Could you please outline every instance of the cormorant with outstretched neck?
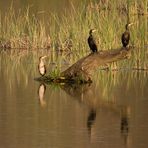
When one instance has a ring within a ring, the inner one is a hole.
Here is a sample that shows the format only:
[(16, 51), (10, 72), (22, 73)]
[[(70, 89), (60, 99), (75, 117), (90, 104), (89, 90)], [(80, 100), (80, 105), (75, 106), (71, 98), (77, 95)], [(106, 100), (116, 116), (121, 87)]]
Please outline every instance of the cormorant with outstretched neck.
[(129, 43), (130, 37), (129, 26), (130, 26), (134, 23), (129, 23), (125, 25), (125, 29), (126, 29), (124, 33), (123, 33), (121, 38), (123, 47), (127, 47), (127, 46)]
[(92, 34), (92, 33), (96, 31), (95, 29), (91, 29), (89, 32), (88, 42), (90, 49), (93, 53), (98, 51), (97, 47), (96, 42)]
[(41, 56), (39, 59), (39, 63), (38, 67), (39, 73), (42, 75), (40, 76), (44, 76), (46, 73), (46, 67), (44, 61), (44, 59), (48, 56)]

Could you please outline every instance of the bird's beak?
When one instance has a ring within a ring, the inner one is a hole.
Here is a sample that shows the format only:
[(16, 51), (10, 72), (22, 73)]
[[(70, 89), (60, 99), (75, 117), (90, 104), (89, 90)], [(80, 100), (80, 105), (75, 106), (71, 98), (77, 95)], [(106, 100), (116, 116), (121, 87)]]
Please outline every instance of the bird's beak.
[(46, 58), (48, 56), (43, 56), (42, 59)]
[(134, 24), (135, 23), (129, 23), (128, 26), (130, 26)]
[(98, 30), (94, 29), (93, 30), (92, 32), (96, 32)]

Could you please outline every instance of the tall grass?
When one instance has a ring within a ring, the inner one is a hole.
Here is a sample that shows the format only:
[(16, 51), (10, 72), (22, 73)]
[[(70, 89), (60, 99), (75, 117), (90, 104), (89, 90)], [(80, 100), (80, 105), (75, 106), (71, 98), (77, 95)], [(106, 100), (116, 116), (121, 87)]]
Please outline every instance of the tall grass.
[(30, 11), (28, 7), (25, 12), (19, 11), (18, 10), (18, 14), (15, 13), (13, 8), (11, 7), (7, 12), (5, 15), (5, 17), (0, 19), (1, 20), (0, 25), (1, 30), (0, 35), (1, 46), (4, 48), (19, 48), (34, 49), (40, 47), (49, 46), (47, 45), (50, 41), (50, 39), (48, 35), (46, 34), (45, 25), (43, 22), (39, 21), (38, 20), (35, 16), (36, 15), (31, 15), (30, 17)]
[[(142, 65), (141, 67), (148, 65), (147, 60), (148, 52), (147, 43), (148, 45), (147, 24), (147, 5), (148, 5), (146, 0), (141, 1), (133, 0), (122, 1), (110, 0), (104, 0), (97, 2), (87, 2), (82, 4), (77, 8), (71, 3), (71, 10), (67, 13), (63, 13), (59, 16), (55, 13), (49, 13), (49, 19), (43, 20), (38, 19), (37, 14), (30, 14), (30, 8), (28, 8), (24, 11), (19, 10), (16, 15), (14, 11), (13, 5), (6, 13), (4, 18), (0, 17), (0, 48), (4, 48), (27, 49), (33, 50), (43, 48), (49, 48), (53, 51), (64, 51), (68, 53), (61, 58), (65, 59), (67, 55), (72, 53), (74, 55), (72, 58), (72, 62), (74, 62), (89, 52), (89, 48), (87, 44), (87, 40), (88, 34), (90, 28), (95, 28), (98, 30), (95, 36), (97, 40), (99, 50), (107, 50), (115, 48), (121, 47), (121, 35), (125, 29), (125, 25), (128, 20), (128, 16), (130, 22), (134, 22), (134, 26), (130, 28), (131, 36), (130, 45), (135, 46), (134, 55), (132, 60), (128, 61), (129, 66), (134, 65), (138, 68), (138, 64)], [(124, 62), (120, 62), (117, 66), (123, 66), (127, 65), (126, 61)], [(53, 58), (53, 63), (57, 60)]]

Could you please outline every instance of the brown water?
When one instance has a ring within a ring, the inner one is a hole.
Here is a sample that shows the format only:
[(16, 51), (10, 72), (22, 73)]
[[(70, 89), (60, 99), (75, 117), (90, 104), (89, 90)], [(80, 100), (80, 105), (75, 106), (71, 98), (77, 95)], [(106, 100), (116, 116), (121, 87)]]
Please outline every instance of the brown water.
[(88, 0), (80, 0), (82, 1), (76, 0), (44, 0), (24, 0), (13, 0), (15, 1), (10, 0), (4, 1), (5, 0), (0, 0), (0, 12), (3, 14), (5, 14), (12, 5), (15, 9), (18, 14), (18, 10), (27, 9), (25, 8), (30, 8), (30, 11), (34, 14), (35, 14), (42, 19), (43, 17), (48, 18), (49, 13), (55, 13), (59, 14), (59, 15), (64, 13), (68, 13), (68, 10), (72, 9), (73, 5), (77, 7), (78, 5), (83, 4), (81, 3)]
[[(117, 72), (107, 72), (103, 71), (96, 74), (93, 79), (95, 81), (90, 85), (83, 85), (79, 86), (75, 85), (70, 86), (64, 85), (45, 85), (38, 82), (34, 81), (35, 77), (39, 76), (38, 71), (36, 70), (38, 58), (37, 56), (32, 57), (27, 55), (17, 61), (13, 56), (12, 60), (10, 55), (7, 53), (1, 53), (0, 58), (0, 148), (41, 148), (45, 147), (56, 148), (116, 148), (147, 148), (148, 146), (148, 98), (148, 93), (147, 89), (148, 83), (148, 74), (145, 72), (140, 72), (125, 70)], [(31, 59), (29, 63), (25, 62), (30, 59)]]

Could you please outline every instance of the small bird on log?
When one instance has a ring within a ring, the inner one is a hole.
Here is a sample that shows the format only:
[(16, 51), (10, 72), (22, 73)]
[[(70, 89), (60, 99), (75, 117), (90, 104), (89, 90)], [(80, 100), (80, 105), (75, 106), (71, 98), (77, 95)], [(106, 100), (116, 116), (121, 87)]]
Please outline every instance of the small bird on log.
[(95, 29), (91, 29), (89, 32), (88, 42), (90, 49), (93, 53), (98, 51), (97, 47), (96, 42), (92, 34), (92, 33), (96, 31)]
[(128, 23), (125, 25), (125, 29), (126, 29), (124, 33), (123, 33), (121, 38), (123, 47), (126, 47), (129, 43), (130, 37), (129, 26), (133, 25), (133, 23)]
[(44, 59), (48, 56), (41, 56), (39, 59), (39, 63), (38, 67), (39, 73), (42, 75), (40, 76), (44, 76), (46, 73), (46, 67), (44, 61)]

